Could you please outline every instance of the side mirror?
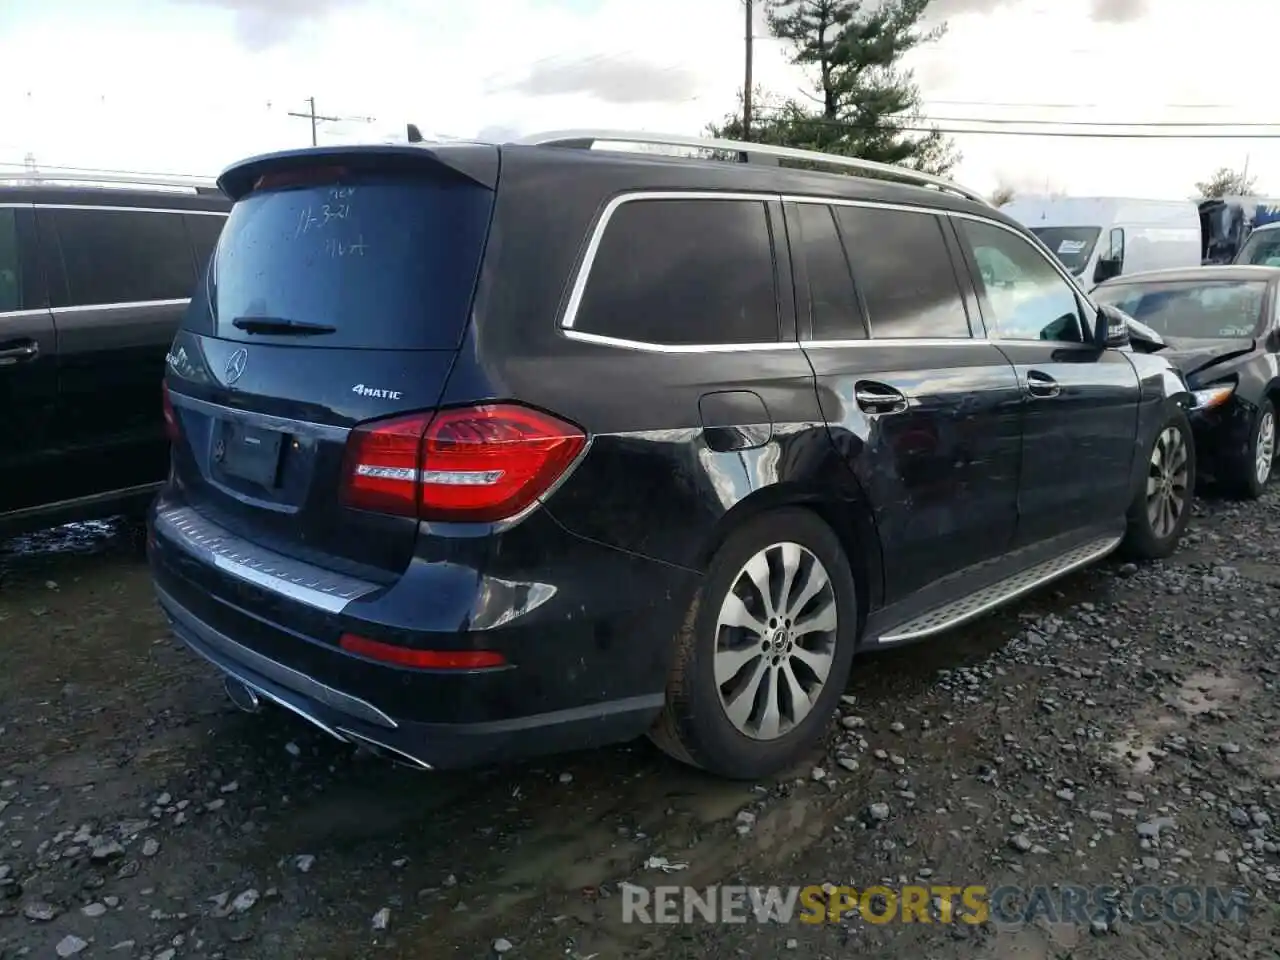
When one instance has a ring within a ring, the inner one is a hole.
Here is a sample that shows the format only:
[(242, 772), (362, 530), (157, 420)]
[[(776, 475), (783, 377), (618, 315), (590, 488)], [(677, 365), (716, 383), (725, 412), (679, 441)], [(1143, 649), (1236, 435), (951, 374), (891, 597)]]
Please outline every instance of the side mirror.
[(1100, 283), (1121, 275), (1123, 264), (1122, 259), (1102, 258), (1097, 261), (1094, 274), (1094, 283)]
[(1130, 345), (1128, 317), (1122, 312), (1106, 303), (1098, 307), (1093, 339), (1095, 345), (1103, 349), (1121, 348)]

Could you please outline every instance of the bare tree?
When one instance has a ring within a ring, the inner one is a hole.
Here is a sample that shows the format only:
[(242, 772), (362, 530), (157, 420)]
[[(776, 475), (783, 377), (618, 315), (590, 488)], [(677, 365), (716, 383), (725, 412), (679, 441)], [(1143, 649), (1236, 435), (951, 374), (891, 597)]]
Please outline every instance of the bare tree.
[(1195, 186), (1200, 198), (1215, 199), (1227, 196), (1249, 195), (1256, 190), (1256, 177), (1247, 175), (1247, 171), (1236, 171), (1226, 167), (1220, 167), (1205, 181), (1197, 182)]

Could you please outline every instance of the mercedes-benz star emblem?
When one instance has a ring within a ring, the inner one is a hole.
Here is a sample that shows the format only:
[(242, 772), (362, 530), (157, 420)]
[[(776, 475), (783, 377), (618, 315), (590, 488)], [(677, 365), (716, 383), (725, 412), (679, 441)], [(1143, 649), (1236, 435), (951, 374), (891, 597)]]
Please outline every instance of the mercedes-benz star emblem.
[(225, 369), (225, 373), (226, 383), (229, 385), (233, 384), (239, 380), (243, 373), (247, 362), (247, 349), (243, 348), (239, 348), (229, 356)]

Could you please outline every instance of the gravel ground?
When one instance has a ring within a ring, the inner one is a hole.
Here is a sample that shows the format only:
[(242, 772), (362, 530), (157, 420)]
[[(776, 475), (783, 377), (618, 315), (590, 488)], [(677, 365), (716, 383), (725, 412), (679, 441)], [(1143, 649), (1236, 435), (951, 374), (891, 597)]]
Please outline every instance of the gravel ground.
[[(1060, 582), (997, 615), (929, 643), (860, 661), (827, 746), (786, 778), (758, 785), (717, 782), (668, 761), (645, 743), (496, 770), (434, 776), (396, 768), (324, 739), (288, 716), (246, 717), (228, 706), (217, 677), (165, 634), (136, 546), (109, 524), (54, 531), (0, 549), (0, 956), (185, 958), (698, 957), (1073, 958), (1280, 957), (1280, 826), (1280, 739), (1275, 731), (1280, 571), (1280, 494), (1252, 505), (1202, 500), (1184, 547), (1169, 562), (1139, 569), (1110, 562)], [(1247, 899), (1242, 922), (1139, 923), (1121, 910), (1072, 922), (877, 924), (851, 913), (832, 923), (624, 924), (625, 885), (781, 885), (1108, 885), (1125, 894), (1144, 885), (1217, 887)]]

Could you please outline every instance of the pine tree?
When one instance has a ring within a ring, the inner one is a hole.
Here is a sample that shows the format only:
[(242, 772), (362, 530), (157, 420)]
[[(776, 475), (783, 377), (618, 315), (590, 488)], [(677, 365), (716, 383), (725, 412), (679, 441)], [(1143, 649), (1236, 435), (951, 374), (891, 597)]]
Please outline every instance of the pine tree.
[[(792, 44), (792, 62), (806, 69), (813, 81), (813, 92), (804, 94), (811, 103), (795, 99), (761, 98), (760, 117), (751, 130), (751, 140), (804, 148), (911, 167), (932, 173), (946, 173), (959, 159), (950, 140), (934, 128), (923, 130), (921, 95), (911, 73), (899, 65), (906, 54), (941, 37), (946, 26), (926, 28), (922, 22), (930, 0), (772, 0), (767, 11), (771, 34)], [(708, 129), (712, 135), (741, 139), (741, 112)]]

